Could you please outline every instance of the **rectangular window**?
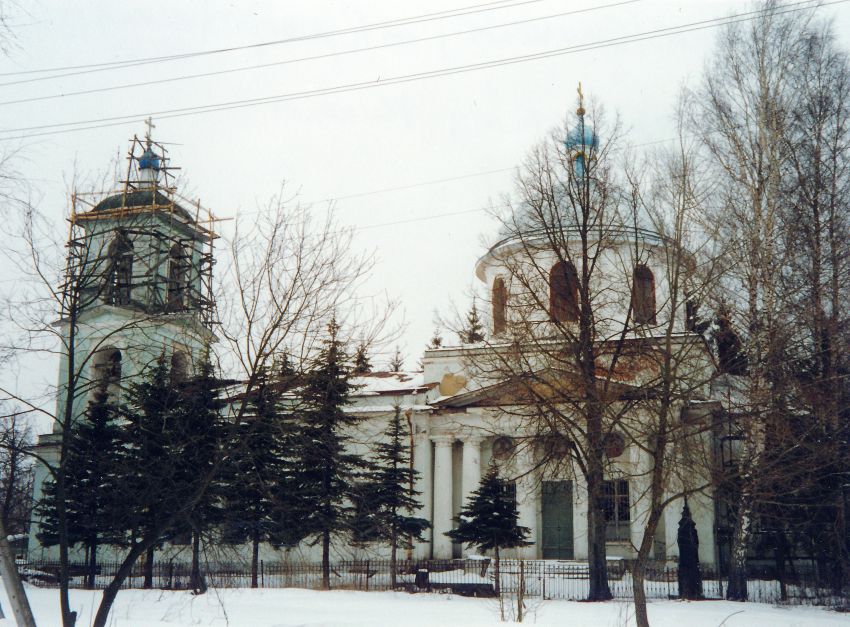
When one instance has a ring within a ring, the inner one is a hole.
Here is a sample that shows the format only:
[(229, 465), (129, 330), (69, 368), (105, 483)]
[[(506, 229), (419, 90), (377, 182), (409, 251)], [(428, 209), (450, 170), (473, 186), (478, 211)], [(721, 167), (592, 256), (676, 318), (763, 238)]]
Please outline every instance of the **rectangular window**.
[(630, 539), (630, 518), (629, 485), (627, 480), (618, 479), (603, 481), (603, 491), (602, 504), (606, 521), (606, 540), (611, 541), (621, 541)]
[(516, 484), (512, 481), (501, 481), (501, 490), (502, 492), (501, 497), (505, 503), (512, 505), (516, 505), (517, 495)]

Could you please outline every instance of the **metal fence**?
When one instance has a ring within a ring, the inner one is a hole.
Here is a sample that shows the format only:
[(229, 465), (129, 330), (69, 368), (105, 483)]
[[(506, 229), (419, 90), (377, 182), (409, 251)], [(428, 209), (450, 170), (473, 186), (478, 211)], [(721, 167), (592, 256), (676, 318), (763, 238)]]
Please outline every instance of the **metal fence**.
[[(589, 574), (587, 563), (546, 560), (525, 560), (503, 559), (500, 564), (500, 586), (503, 593), (515, 594), (521, 586), (525, 596), (546, 599), (582, 600), (589, 592)], [(450, 592), (467, 595), (490, 596), (494, 594), (495, 572), (494, 563), (488, 559), (399, 561), (395, 588), (414, 591)], [(767, 578), (751, 578), (748, 583), (749, 598), (753, 602), (850, 606), (850, 589), (836, 590), (820, 582), (813, 573), (800, 573), (782, 582)], [(330, 566), (330, 588), (368, 591), (393, 590), (389, 560), (339, 560)], [(259, 587), (320, 589), (322, 585), (322, 569), (320, 563), (293, 561), (260, 561), (257, 575)], [(221, 588), (245, 588), (251, 586), (251, 571), (245, 563), (203, 563), (202, 573), (209, 585)], [(678, 597), (678, 569), (660, 565), (647, 569), (644, 586), (647, 599), (665, 599)], [(156, 562), (152, 569), (152, 587), (162, 589), (187, 589), (190, 585), (190, 563), (173, 561)], [(609, 585), (614, 598), (627, 599), (633, 596), (633, 580), (628, 562), (611, 561), (608, 568)], [(58, 583), (59, 562), (30, 562), (19, 564), (19, 570), (25, 579), (37, 585), (54, 586)], [(722, 599), (725, 591), (725, 582), (712, 571), (703, 569), (703, 594), (706, 599)], [(95, 581), (95, 588), (105, 588), (120, 565), (116, 562), (105, 562), (98, 565)], [(70, 570), (72, 588), (84, 588), (88, 570), (85, 564), (73, 563)], [(142, 588), (144, 584), (144, 564), (137, 564), (124, 583), (124, 588)]]

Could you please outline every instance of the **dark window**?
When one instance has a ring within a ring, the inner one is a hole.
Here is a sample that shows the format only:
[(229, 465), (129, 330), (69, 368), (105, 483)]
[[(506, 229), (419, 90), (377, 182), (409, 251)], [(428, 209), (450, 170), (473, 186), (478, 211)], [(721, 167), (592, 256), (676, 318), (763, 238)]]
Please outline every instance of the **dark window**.
[(189, 259), (184, 248), (179, 244), (174, 244), (169, 252), (168, 269), (167, 290), (166, 299), (169, 310), (177, 310), (185, 308), (187, 299), (189, 266)]
[(603, 481), (603, 489), (602, 506), (604, 511), (606, 523), (606, 539), (610, 541), (630, 540), (630, 517), (629, 494), (629, 485), (627, 480), (618, 479)]
[(122, 355), (120, 350), (113, 348), (103, 348), (95, 353), (92, 359), (95, 373), (94, 378), (97, 386), (105, 390), (120, 384), (122, 373)]
[(176, 350), (172, 353), (171, 362), (171, 377), (173, 381), (178, 383), (186, 381), (188, 372), (188, 359), (186, 353), (180, 350)]
[(505, 503), (515, 505), (517, 500), (516, 482), (504, 480), (501, 483), (501, 497)]
[(494, 334), (500, 334), (505, 332), (506, 328), (506, 316), (507, 294), (504, 281), (501, 277), (494, 280), (492, 296), (493, 314), (493, 330)]
[(572, 263), (562, 261), (555, 264), (550, 271), (549, 279), (550, 297), (550, 315), (552, 320), (560, 322), (574, 321), (578, 319), (578, 278), (576, 269)]
[(656, 319), (655, 284), (653, 272), (646, 266), (641, 264), (636, 266), (633, 273), (632, 304), (632, 309), (634, 322), (638, 324), (654, 324)]
[(123, 234), (119, 234), (113, 241), (109, 249), (109, 265), (105, 292), (107, 302), (114, 305), (128, 305), (131, 301), (133, 270), (133, 245)]

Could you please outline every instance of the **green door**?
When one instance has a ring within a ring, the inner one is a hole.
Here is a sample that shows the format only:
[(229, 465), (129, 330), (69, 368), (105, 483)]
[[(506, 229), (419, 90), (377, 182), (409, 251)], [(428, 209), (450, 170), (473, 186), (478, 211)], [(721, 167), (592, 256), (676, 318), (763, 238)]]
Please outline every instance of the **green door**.
[(572, 486), (571, 481), (543, 481), (542, 486), (542, 558), (547, 559), (574, 559), (573, 533)]

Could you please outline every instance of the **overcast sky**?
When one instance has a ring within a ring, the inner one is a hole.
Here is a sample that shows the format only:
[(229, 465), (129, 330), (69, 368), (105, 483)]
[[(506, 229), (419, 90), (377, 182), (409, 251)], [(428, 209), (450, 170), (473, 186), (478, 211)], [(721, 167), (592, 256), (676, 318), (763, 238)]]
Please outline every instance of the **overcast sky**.
[[(189, 183), (186, 191), (224, 218), (255, 211), (277, 191), (282, 180), (304, 202), (323, 207), (334, 197), (340, 223), (357, 227), (355, 245), (377, 252), (378, 260), (369, 289), (401, 300), (408, 326), (402, 343), (409, 367), (414, 367), (432, 331), (433, 311), (449, 312), (452, 300), (464, 309), (475, 279), (472, 266), (496, 232), (484, 209), (512, 189), (513, 170), (531, 147), (574, 108), (576, 85), (622, 119), (630, 141), (639, 145), (672, 137), (672, 110), (681, 85), (697, 81), (718, 30), (710, 28), (478, 70), (392, 84), (398, 77), (569, 48), (696, 23), (750, 10), (750, 2), (695, 0), (509, 0), (371, 1), (366, 2), (223, 0), (120, 2), (114, 1), (21, 0), (9, 8), (15, 40), (7, 58), (0, 60), (0, 141), (20, 149), (18, 168), (38, 193), (42, 210), (56, 217), (57, 230), (67, 206), (65, 182), (74, 167), (83, 172), (102, 172), (116, 155), (125, 153), (129, 136), (144, 133), (143, 118), (153, 114), (156, 140), (173, 143), (170, 153)], [(367, 88), (174, 117), (161, 112), (355, 85)], [(69, 71), (28, 72), (242, 47), (233, 51), (67, 75)], [(850, 4), (838, 1), (819, 10), (834, 18), (840, 41), (850, 42)], [(415, 17), (410, 23), (332, 36), (307, 36)], [(65, 127), (30, 128), (79, 122), (90, 129), (60, 133)], [(104, 127), (104, 118), (130, 120)], [(109, 90), (102, 89), (165, 80), (169, 81)], [(375, 357), (376, 366), (385, 366), (388, 356)], [(248, 47), (293, 38), (302, 40)]]

